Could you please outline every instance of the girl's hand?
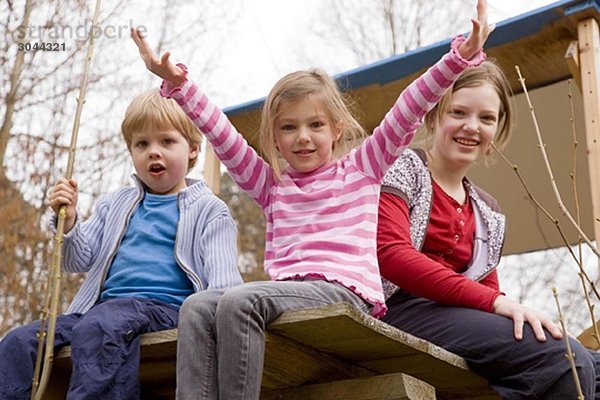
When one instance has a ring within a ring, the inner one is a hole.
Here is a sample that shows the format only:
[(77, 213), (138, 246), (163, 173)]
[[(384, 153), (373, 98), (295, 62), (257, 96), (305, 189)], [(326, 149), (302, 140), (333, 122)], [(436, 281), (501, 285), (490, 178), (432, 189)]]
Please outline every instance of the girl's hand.
[(178, 86), (182, 84), (185, 80), (185, 75), (184, 71), (169, 60), (170, 52), (165, 52), (160, 59), (151, 48), (143, 35), (137, 29), (133, 28), (131, 30), (131, 35), (138, 48), (140, 55), (148, 70), (163, 79), (172, 83), (173, 85)]
[(517, 302), (509, 299), (505, 296), (501, 295), (494, 301), (493, 309), (494, 313), (510, 318), (514, 321), (514, 333), (515, 339), (520, 340), (523, 338), (523, 325), (527, 321), (533, 329), (536, 339), (541, 342), (546, 342), (546, 337), (543, 328), (546, 328), (555, 339), (561, 339), (563, 335), (559, 326), (550, 320), (542, 316), (535, 311), (531, 310)]
[(68, 180), (62, 177), (51, 190), (49, 197), (49, 204), (55, 213), (58, 215), (61, 206), (66, 205), (66, 215), (64, 228), (64, 232), (66, 233), (71, 230), (75, 223), (76, 213), (76, 207), (78, 199), (78, 191), (77, 182), (74, 180)]
[(458, 48), (458, 50), (465, 59), (469, 60), (481, 50), (490, 33), (495, 29), (495, 25), (489, 25), (487, 21), (487, 0), (477, 0), (477, 20), (472, 19), (472, 29), (467, 38)]

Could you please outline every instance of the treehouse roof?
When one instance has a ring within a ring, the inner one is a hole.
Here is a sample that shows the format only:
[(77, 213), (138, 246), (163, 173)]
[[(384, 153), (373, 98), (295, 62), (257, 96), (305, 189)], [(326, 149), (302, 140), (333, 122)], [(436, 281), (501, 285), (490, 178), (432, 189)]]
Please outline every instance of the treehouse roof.
[[(486, 55), (497, 60), (508, 76), (513, 88), (517, 114), (516, 124), (512, 139), (504, 154), (516, 165), (532, 194), (560, 223), (571, 243), (576, 241), (575, 232), (564, 219), (552, 192), (550, 181), (537, 143), (533, 120), (515, 70), (517, 65), (525, 79), (556, 181), (566, 206), (575, 213), (571, 173), (576, 177), (578, 198), (583, 229), (590, 238), (594, 238), (594, 217), (587, 153), (583, 98), (581, 90), (575, 82), (569, 85), (568, 81), (572, 76), (565, 54), (571, 43), (578, 40), (578, 27), (582, 21), (590, 19), (600, 20), (600, 0), (586, 1), (559, 1), (539, 9), (499, 22), (486, 44)], [(443, 41), (342, 73), (335, 78), (343, 89), (350, 93), (356, 104), (362, 125), (370, 132), (379, 123), (403, 89), (427, 68), (438, 60), (449, 48), (450, 38)], [(499, 159), (496, 163), (488, 167), (481, 165), (472, 169), (470, 176), (475, 182), (496, 197), (507, 217), (507, 233), (504, 254), (520, 253), (560, 246), (564, 244), (554, 225), (534, 206), (512, 168)], [(244, 132), (249, 143), (258, 149), (259, 110), (264, 98), (225, 109), (238, 131)], [(572, 92), (576, 138), (578, 145), (574, 145), (569, 92)], [(575, 163), (573, 157), (575, 147), (577, 156)], [(582, 79), (593, 79), (585, 74)]]

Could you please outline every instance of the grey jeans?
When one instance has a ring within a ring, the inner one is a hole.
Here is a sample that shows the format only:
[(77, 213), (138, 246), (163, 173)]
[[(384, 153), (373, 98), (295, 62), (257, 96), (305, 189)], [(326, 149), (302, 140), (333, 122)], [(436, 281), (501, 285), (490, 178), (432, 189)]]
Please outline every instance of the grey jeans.
[(226, 290), (211, 290), (197, 293), (187, 298), (180, 310), (177, 358), (177, 400), (188, 399), (254, 400), (259, 399), (263, 367), (265, 343), (264, 339), (266, 326), (286, 310), (293, 310), (344, 302), (352, 304), (362, 309), (366, 308), (364, 301), (352, 292), (340, 285), (318, 280), (307, 280), (303, 281), (252, 282)]

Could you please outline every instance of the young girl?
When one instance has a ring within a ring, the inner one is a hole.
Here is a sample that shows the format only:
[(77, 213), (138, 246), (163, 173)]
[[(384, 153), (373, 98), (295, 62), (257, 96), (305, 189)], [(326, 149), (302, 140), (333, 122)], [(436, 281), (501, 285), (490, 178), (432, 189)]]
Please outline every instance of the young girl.
[[(489, 154), (491, 140), (500, 148), (508, 141), (511, 131), (510, 87), (501, 69), (493, 62), (485, 61), (482, 65), (465, 71), (432, 111), (424, 117), (430, 146), (428, 150), (407, 150), (390, 169), (383, 182), (379, 211), (378, 240), (378, 258), (389, 308), (383, 320), (403, 330), (425, 339), (464, 357), (476, 372), (489, 379), (491, 385), (504, 399), (575, 399), (577, 392), (566, 355), (566, 347), (559, 327), (539, 314), (507, 298), (499, 289), (496, 267), (500, 258), (505, 229), (505, 216), (499, 213), (496, 200), (466, 179), (466, 174), (473, 164)], [(574, 340), (570, 340), (586, 400), (594, 398), (596, 381), (595, 360), (600, 361), (596, 353), (590, 353)]]
[[(363, 132), (349, 112), (335, 83), (330, 77), (317, 70), (292, 73), (281, 79), (271, 91), (264, 105), (261, 126), (261, 145), (269, 163), (261, 158), (245, 141), (223, 114), (194, 83), (188, 80), (185, 67), (171, 64), (168, 52), (159, 59), (137, 31), (131, 32), (148, 69), (163, 79), (162, 94), (175, 99), (207, 137), (234, 180), (255, 199), (265, 212), (267, 221), (265, 268), (274, 281), (249, 283), (230, 291), (209, 291), (203, 296), (195, 296), (183, 306), (180, 320), (177, 377), (177, 398), (204, 399), (259, 399), (262, 372), (265, 327), (285, 310), (312, 307), (346, 301), (380, 318), (386, 310), (376, 256), (376, 224), (380, 182), (389, 167), (410, 142), (422, 117), (438, 100), (461, 72), (470, 65), (478, 65), (484, 58), (482, 47), (490, 31), (486, 19), (486, 1), (478, 0), (478, 17), (468, 38), (454, 39), (451, 52), (405, 90), (379, 127), (361, 146), (338, 159), (337, 154), (346, 142)], [(282, 167), (278, 163), (278, 156), (286, 162)]]

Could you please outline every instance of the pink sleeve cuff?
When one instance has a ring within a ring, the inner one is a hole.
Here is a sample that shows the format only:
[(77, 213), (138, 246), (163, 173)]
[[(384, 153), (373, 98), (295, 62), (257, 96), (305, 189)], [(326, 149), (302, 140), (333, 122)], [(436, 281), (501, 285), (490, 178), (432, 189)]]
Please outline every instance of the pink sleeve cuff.
[(481, 49), (469, 60), (465, 59), (458, 50), (458, 48), (466, 39), (463, 35), (458, 35), (453, 38), (451, 45), (451, 52), (457, 57), (460, 62), (469, 67), (476, 67), (480, 65), (486, 58), (485, 52)]
[(181, 63), (177, 63), (176, 65), (183, 70), (185, 79), (179, 86), (173, 85), (171, 82), (164, 80), (163, 81), (160, 88), (160, 93), (162, 97), (172, 98), (173, 94), (180, 90), (184, 86), (187, 81), (188, 70), (187, 66)]

